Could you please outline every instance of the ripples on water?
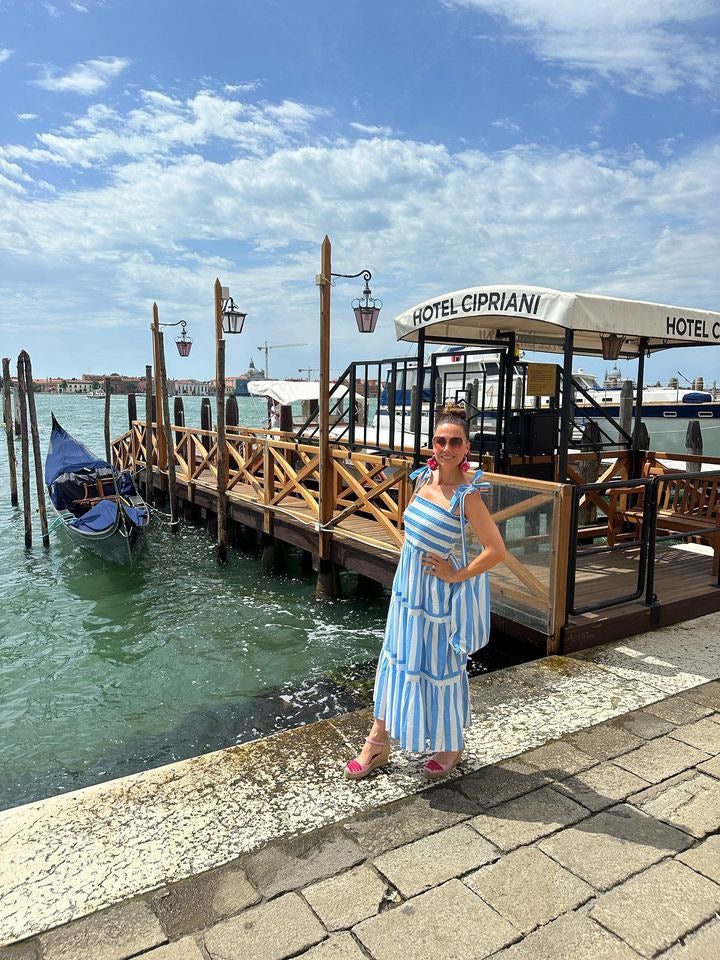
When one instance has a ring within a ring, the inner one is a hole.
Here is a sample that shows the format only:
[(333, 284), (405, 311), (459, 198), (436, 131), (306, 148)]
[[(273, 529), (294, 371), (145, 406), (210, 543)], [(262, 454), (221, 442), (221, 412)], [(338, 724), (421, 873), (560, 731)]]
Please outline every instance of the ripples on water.
[[(341, 573), (346, 600), (316, 602), (314, 577), (301, 577), (298, 555), (289, 550), (287, 577), (267, 577), (260, 572), (260, 555), (231, 550), (227, 567), (218, 567), (213, 543), (205, 528), (186, 523), (176, 538), (156, 513), (137, 564), (131, 569), (107, 563), (66, 541), (60, 529), (51, 535), (51, 550), (44, 551), (36, 522), (33, 550), (24, 550), (22, 510), (10, 508), (5, 437), (1, 437), (0, 450), (0, 808), (16, 805), (202, 753), (361, 706), (369, 701), (387, 613), (387, 593), (372, 601), (352, 599), (355, 576)], [(62, 424), (102, 456), (104, 403), (85, 398), (37, 396), (44, 462), (52, 407)], [(485, 670), (511, 662), (512, 656), (491, 644), (476, 669)], [(112, 398), (112, 436), (126, 430), (126, 398)], [(241, 423), (259, 423), (262, 412), (253, 400), (239, 399)], [(199, 424), (199, 398), (185, 399), (187, 423)], [(138, 397), (138, 417), (143, 418), (143, 403)]]

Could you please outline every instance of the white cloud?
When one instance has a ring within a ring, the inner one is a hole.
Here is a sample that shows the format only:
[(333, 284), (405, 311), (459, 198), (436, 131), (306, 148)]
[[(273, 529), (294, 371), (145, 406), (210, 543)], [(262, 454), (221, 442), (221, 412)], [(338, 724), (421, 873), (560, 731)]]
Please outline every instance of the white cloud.
[(393, 133), (392, 128), (388, 126), (372, 125), (368, 125), (357, 122), (351, 122), (350, 126), (359, 132), (371, 135), (390, 137)]
[(47, 66), (43, 68), (43, 75), (34, 82), (45, 89), (55, 92), (71, 92), (86, 96), (94, 95), (104, 90), (114, 78), (129, 66), (130, 60), (119, 57), (100, 57), (73, 66), (68, 72), (63, 74), (53, 67)]
[(42, 5), (49, 15), (56, 18), (61, 16), (62, 14), (59, 8), (54, 5), (46, 0), (43, 0)]
[(204, 90), (185, 100), (176, 99), (158, 91), (140, 91), (141, 105), (123, 114), (104, 104), (94, 104), (81, 116), (64, 128), (39, 133), (35, 147), (16, 145), (0, 148), (0, 154), (12, 159), (39, 163), (50, 162), (60, 166), (88, 167), (123, 155), (135, 159), (148, 156), (167, 155), (195, 146), (201, 146), (214, 139), (226, 142), (241, 150), (253, 153), (266, 149), (269, 143), (279, 144), (303, 136), (318, 118), (328, 115), (326, 110), (287, 100), (277, 104), (247, 104), (238, 100), (225, 98), (211, 91)]
[(224, 84), (224, 92), (232, 94), (253, 91), (261, 86), (261, 82), (256, 80), (235, 84)]
[(12, 56), (13, 52), (10, 48), (0, 48), (0, 64), (6, 61)]
[(492, 15), (520, 30), (540, 59), (560, 64), (571, 72), (570, 81), (578, 93), (587, 92), (587, 74), (612, 79), (635, 93), (665, 94), (685, 86), (695, 86), (711, 93), (718, 79), (718, 46), (712, 37), (696, 37), (691, 32), (704, 18), (717, 13), (715, 0), (633, 0), (623, 3), (613, 0), (594, 0), (590, 3), (577, 0), (445, 0), (446, 4), (474, 8)]
[(74, 10), (79, 13), (88, 13), (88, 7), (80, 2), (74, 2), (71, 0), (70, 7)]
[[(316, 334), (317, 294), (311, 278), (318, 272), (319, 244), (326, 231), (332, 237), (336, 269), (350, 273), (368, 265), (373, 271), (373, 291), (385, 301), (383, 326), (370, 348), (374, 356), (402, 353), (393, 339), (391, 316), (424, 297), (479, 282), (526, 282), (713, 308), (720, 300), (716, 265), (720, 256), (720, 144), (706, 145), (655, 161), (635, 149), (624, 156), (614, 152), (553, 149), (531, 144), (493, 153), (469, 148), (455, 153), (445, 145), (388, 138), (332, 138), (324, 110), (293, 103), (249, 105), (204, 91), (184, 101), (150, 90), (138, 107), (123, 114), (97, 104), (61, 131), (42, 131), (36, 147), (1, 147), (0, 259), (10, 280), (0, 282), (0, 328), (11, 321), (27, 275), (53, 303), (58, 322), (68, 329), (81, 322), (146, 324), (137, 319), (155, 298), (169, 315), (203, 318), (203, 331), (214, 277), (242, 292), (242, 303), (265, 336), (286, 340), (287, 317), (291, 315), (297, 340), (311, 340)], [(339, 366), (369, 347), (339, 320), (333, 334), (334, 366)], [(338, 312), (360, 290), (354, 281), (339, 283), (334, 294)], [(61, 187), (56, 194), (22, 169), (32, 162)], [(85, 185), (81, 169), (88, 165), (105, 176)], [(59, 164), (71, 165), (78, 184), (70, 188)], [(94, 307), (100, 295), (104, 312), (96, 318)]]
[(516, 133), (520, 132), (520, 126), (510, 118), (500, 118), (491, 122), (491, 126), (508, 131), (512, 133)]
[(17, 115), (17, 119), (22, 122), (27, 122), (38, 118), (38, 114), (28, 113), (21, 113)]

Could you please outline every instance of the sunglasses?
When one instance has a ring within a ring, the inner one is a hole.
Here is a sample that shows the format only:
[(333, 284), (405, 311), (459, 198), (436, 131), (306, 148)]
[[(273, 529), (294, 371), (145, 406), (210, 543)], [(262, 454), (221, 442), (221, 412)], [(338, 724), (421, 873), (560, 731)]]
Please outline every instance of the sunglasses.
[(434, 436), (432, 439), (432, 444), (440, 449), (445, 449), (446, 445), (449, 445), (450, 449), (459, 449), (467, 442), (462, 438), (456, 436), (449, 439), (441, 436)]

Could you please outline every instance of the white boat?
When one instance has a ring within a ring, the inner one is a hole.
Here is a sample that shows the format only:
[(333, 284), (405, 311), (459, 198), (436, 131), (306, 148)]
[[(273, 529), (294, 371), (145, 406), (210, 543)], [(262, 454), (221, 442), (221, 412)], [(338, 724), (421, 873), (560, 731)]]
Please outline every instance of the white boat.
[[(671, 378), (665, 387), (659, 384), (643, 386), (641, 420), (716, 420), (720, 423), (720, 405), (716, 388), (704, 390), (704, 379), (700, 377), (683, 387), (677, 378)], [(602, 384), (596, 376), (581, 369), (573, 376), (606, 414), (617, 420), (619, 413), (620, 395), (624, 378), (616, 365), (610, 372), (606, 372)], [(592, 417), (599, 415), (585, 397), (580, 395), (576, 397), (576, 409), (579, 414)], [(636, 400), (636, 384), (633, 383), (633, 395)]]

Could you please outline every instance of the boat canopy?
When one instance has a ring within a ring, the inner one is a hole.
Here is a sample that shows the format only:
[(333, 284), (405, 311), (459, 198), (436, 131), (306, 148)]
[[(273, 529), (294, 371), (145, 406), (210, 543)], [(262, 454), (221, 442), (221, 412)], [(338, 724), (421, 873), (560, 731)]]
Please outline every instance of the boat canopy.
[(45, 464), (45, 482), (48, 487), (61, 475), (67, 473), (72, 473), (84, 467), (92, 469), (99, 468), (106, 468), (112, 472), (110, 465), (107, 461), (99, 458), (84, 445), (69, 434), (61, 427), (53, 416), (51, 436)]
[[(320, 393), (319, 381), (252, 380), (247, 383), (248, 391), (251, 395), (268, 397), (282, 405), (288, 405), (297, 401), (319, 399)], [(342, 396), (347, 392), (347, 388), (343, 386), (337, 386), (334, 390), (334, 396)]]
[(504, 333), (515, 331), (517, 347), (539, 352), (563, 352), (565, 330), (574, 330), (573, 349), (574, 354), (598, 355), (602, 353), (602, 338), (612, 333), (623, 338), (619, 356), (637, 357), (640, 338), (647, 338), (650, 351), (672, 347), (720, 344), (720, 313), (712, 311), (590, 294), (564, 292), (537, 286), (495, 285), (473, 287), (451, 292), (422, 302), (395, 317), (397, 340), (416, 341), (420, 330), (424, 328), (430, 338), (440, 337), (466, 343), (495, 340)]

